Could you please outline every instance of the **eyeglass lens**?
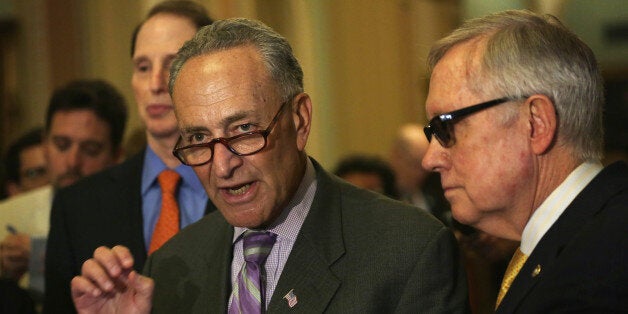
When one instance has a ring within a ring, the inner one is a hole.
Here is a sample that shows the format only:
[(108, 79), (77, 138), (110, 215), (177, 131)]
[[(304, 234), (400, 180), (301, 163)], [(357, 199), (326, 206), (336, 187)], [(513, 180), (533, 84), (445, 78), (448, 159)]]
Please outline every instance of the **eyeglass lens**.
[(424, 129), (424, 132), (429, 142), (432, 140), (432, 135), (434, 135), (443, 147), (448, 147), (451, 145), (452, 137), (451, 139), (452, 125), (451, 120), (445, 121), (441, 120), (439, 116), (435, 116)]

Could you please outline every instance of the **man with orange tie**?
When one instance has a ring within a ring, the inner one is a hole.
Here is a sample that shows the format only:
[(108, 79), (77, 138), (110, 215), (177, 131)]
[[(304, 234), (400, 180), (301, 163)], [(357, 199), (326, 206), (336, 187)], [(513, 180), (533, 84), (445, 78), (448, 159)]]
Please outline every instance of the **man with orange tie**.
[(443, 188), (457, 220), (498, 237), (522, 241), (508, 268), (497, 301), (496, 313), (609, 313), (628, 312), (628, 167), (624, 161), (602, 167), (603, 133), (602, 119), (604, 93), (602, 79), (592, 50), (554, 17), (523, 11), (507, 11), (468, 21), (431, 48), (428, 60), (431, 75), (426, 110), (431, 120), (424, 130), (430, 144), (423, 161), (424, 168), (440, 173)]
[(170, 63), (183, 43), (191, 38), (199, 28), (212, 22), (203, 7), (191, 1), (165, 1), (153, 7), (144, 21), (138, 26), (133, 34), (131, 52), (133, 67), (132, 85), (140, 116), (146, 127), (147, 147), (124, 163), (67, 189), (59, 191), (54, 201), (51, 214), (51, 223), (46, 256), (46, 285), (44, 311), (48, 313), (65, 313), (75, 311), (70, 296), (70, 282), (74, 276), (80, 273), (81, 266), (99, 246), (113, 246), (119, 244), (128, 246), (136, 261), (135, 268), (141, 269), (147, 257), (182, 228), (196, 221), (214, 209), (198, 179), (191, 168), (182, 164), (171, 154), (179, 135), (171, 99), (168, 92), (167, 83)]

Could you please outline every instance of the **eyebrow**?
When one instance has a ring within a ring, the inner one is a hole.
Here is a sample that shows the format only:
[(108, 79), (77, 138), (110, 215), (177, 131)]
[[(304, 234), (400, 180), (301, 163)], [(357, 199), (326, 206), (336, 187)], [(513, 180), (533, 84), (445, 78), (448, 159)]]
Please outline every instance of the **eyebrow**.
[(138, 65), (137, 64), (148, 60), (148, 58), (146, 56), (142, 55), (138, 56), (137, 56), (133, 58), (132, 57), (132, 62), (134, 65)]
[[(246, 110), (244, 111), (240, 111), (233, 114), (224, 118), (220, 121), (220, 125), (224, 128), (238, 121), (254, 115), (257, 113), (253, 110)], [(201, 131), (209, 131), (208, 127), (202, 126), (192, 126), (190, 127), (186, 127), (181, 130), (182, 133), (193, 133)]]

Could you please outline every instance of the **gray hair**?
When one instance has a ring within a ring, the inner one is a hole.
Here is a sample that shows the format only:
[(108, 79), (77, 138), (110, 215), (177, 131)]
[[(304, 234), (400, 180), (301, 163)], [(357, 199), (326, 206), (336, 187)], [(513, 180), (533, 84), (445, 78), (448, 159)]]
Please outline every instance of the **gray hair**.
[(200, 29), (195, 36), (180, 49), (170, 68), (169, 90), (171, 95), (179, 72), (187, 60), (193, 57), (218, 51), (222, 51), (233, 48), (251, 45), (257, 48), (272, 78), (277, 85), (284, 102), (303, 91), (303, 72), (297, 60), (293, 54), (292, 49), (287, 40), (269, 27), (258, 21), (242, 18), (235, 18), (217, 21)]
[(456, 45), (475, 40), (481, 40), (487, 42), (481, 62), (479, 77), (472, 80), (474, 85), (470, 88), (479, 94), (490, 93), (499, 93), (498, 97), (522, 98), (535, 94), (547, 95), (554, 103), (558, 121), (558, 138), (571, 147), (576, 157), (582, 161), (593, 161), (600, 160), (603, 154), (603, 106), (604, 100), (603, 81), (594, 55), (591, 49), (555, 17), (550, 15), (539, 15), (526, 10), (510, 10), (467, 21), (459, 28), (433, 46), (428, 57), (428, 68), (430, 73), (442, 57)]

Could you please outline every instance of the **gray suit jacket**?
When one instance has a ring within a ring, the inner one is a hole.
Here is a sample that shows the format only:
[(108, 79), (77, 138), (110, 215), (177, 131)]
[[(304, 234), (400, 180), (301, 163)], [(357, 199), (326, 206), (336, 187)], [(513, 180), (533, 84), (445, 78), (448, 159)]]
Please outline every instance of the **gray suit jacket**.
[[(459, 313), (468, 311), (466, 279), (459, 261), (458, 250), (455, 239), (450, 231), (429, 214), (371, 192), (357, 188), (329, 174), (314, 161), (318, 182), (315, 198), (279, 280), (268, 308), (269, 313), (297, 312), (304, 313)], [(218, 211), (182, 231), (148, 259), (143, 272), (154, 279), (156, 284), (153, 302), (153, 313), (226, 313), (228, 299), (231, 292), (230, 281), (233, 229)], [(283, 297), (292, 290), (297, 298), (297, 304), (291, 308)]]

